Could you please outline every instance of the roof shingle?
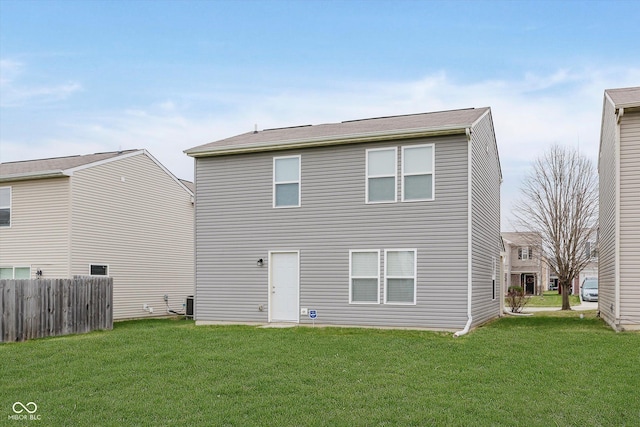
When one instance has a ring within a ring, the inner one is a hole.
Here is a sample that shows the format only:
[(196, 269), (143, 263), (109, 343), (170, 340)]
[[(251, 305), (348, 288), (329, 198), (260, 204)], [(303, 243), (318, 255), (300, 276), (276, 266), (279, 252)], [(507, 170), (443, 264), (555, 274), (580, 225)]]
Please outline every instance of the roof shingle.
[(611, 99), (618, 108), (640, 107), (640, 87), (631, 87), (629, 88), (608, 89), (604, 91)]
[(239, 135), (191, 148), (184, 152), (194, 157), (210, 155), (214, 155), (218, 152), (238, 152), (250, 148), (269, 150), (284, 146), (289, 146), (312, 141), (353, 140), (365, 138), (373, 135), (396, 134), (430, 130), (434, 132), (441, 130), (463, 130), (470, 127), (490, 109), (485, 107), (426, 113), (364, 119), (317, 125), (311, 125), (272, 129), (244, 133)]
[(47, 172), (62, 171), (127, 154), (140, 150), (127, 150), (125, 151), (109, 152), (53, 158), (29, 160), (12, 162), (0, 163), (0, 178), (4, 178), (8, 176), (27, 174), (36, 174), (40, 172)]

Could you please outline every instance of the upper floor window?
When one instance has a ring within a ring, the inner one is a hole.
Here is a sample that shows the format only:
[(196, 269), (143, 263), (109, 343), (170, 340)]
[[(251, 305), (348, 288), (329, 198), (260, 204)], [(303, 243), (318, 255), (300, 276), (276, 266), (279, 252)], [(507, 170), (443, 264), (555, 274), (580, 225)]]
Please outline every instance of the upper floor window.
[(367, 178), (366, 189), (366, 199), (367, 203), (375, 203), (396, 202), (397, 174), (397, 148), (393, 148), (375, 149), (367, 150), (366, 174)]
[(301, 156), (289, 156), (287, 157), (274, 157), (273, 176), (273, 207), (300, 207), (301, 161)]
[(532, 249), (529, 247), (520, 247), (522, 248), (518, 248), (518, 259), (521, 260), (528, 260), (532, 259)]
[(402, 148), (402, 201), (408, 201), (433, 200), (433, 181), (434, 159), (433, 153), (434, 147), (431, 143), (430, 145), (407, 146)]
[(9, 227), (11, 224), (11, 187), (2, 187), (0, 190), (0, 226), (5, 227)]
[(587, 258), (596, 258), (598, 257), (597, 246), (595, 242), (593, 242), (588, 241), (585, 245), (586, 254)]

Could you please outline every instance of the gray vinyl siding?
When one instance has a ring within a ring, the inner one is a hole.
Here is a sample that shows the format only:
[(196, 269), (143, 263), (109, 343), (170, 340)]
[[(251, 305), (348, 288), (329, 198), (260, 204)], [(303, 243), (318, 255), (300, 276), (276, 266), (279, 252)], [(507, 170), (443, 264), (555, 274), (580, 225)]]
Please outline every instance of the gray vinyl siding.
[(500, 315), (500, 303), (501, 293), (499, 287), (499, 266), (496, 265), (496, 298), (493, 300), (492, 277), (492, 262), (498, 263), (500, 259), (500, 191), (501, 180), (498, 154), (490, 112), (489, 111), (473, 129), (471, 144), (472, 144), (472, 287), (472, 309), (473, 325), (481, 324)]
[[(301, 155), (301, 208), (276, 209), (272, 208), (272, 171), (274, 154), (267, 152), (196, 159), (196, 319), (203, 322), (268, 322), (268, 251), (300, 250), (300, 307), (318, 310), (318, 323), (329, 324), (458, 329), (464, 327), (467, 319), (467, 136), (456, 136), (278, 151), (276, 156)], [(401, 169), (398, 161), (398, 203), (365, 204), (365, 166), (366, 150), (372, 148), (398, 147), (398, 160), (401, 156), (401, 146), (435, 143), (435, 200), (422, 202), (400, 202)], [(381, 249), (380, 293), (383, 302), (384, 249), (417, 249), (417, 299), (415, 305), (367, 304), (349, 304), (349, 249)], [(255, 264), (259, 258), (266, 260), (262, 268)], [(310, 323), (309, 319), (301, 316), (300, 323)]]
[(599, 163), (599, 240), (598, 244), (599, 308), (601, 316), (611, 325), (615, 324), (616, 314), (615, 290), (616, 284), (616, 259), (615, 255), (616, 247), (616, 186), (618, 146), (616, 142), (616, 119), (614, 107), (611, 103), (605, 100), (603, 108), (603, 117)]
[(640, 109), (626, 110), (620, 122), (620, 296), (620, 323), (623, 329), (640, 329)]
[[(190, 194), (147, 155), (141, 154), (77, 171), (72, 176), (72, 275), (89, 275), (91, 264), (105, 264), (109, 266), (109, 274), (114, 280), (113, 306), (115, 319), (167, 315), (163, 295), (168, 294), (170, 307), (180, 312), (186, 296), (193, 294), (193, 207)], [(143, 303), (155, 308), (153, 314), (142, 310)]]
[(31, 275), (34, 279), (37, 268), (41, 270), (44, 278), (52, 278), (69, 277), (69, 226), (70, 186), (68, 177), (62, 178), (46, 179), (0, 183), (0, 187), (12, 187), (11, 227), (0, 227), (0, 267), (31, 267)]

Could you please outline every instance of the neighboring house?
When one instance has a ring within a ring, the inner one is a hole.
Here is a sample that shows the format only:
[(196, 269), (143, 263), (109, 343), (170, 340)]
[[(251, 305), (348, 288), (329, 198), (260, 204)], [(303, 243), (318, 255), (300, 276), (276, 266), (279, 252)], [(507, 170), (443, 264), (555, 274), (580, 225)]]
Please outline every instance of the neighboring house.
[(599, 310), (602, 317), (616, 330), (640, 329), (640, 87), (605, 90), (604, 97), (598, 170), (599, 170), (599, 240), (598, 245), (599, 257)]
[[(68, 278), (78, 275), (109, 275), (114, 281), (113, 310), (114, 320), (167, 314), (164, 294), (168, 295), (168, 303), (175, 310), (182, 310), (185, 297), (193, 294), (193, 193), (144, 149), (7, 163), (0, 163), (0, 278)], [(154, 310), (142, 310), (145, 303)]]
[(474, 327), (500, 315), (501, 292), (497, 278), (500, 253), (500, 166), (490, 108), (482, 108), (367, 119), (320, 125), (254, 131), (187, 150), (196, 162), (196, 278), (195, 317), (198, 324), (227, 322), (238, 323), (286, 322), (290, 323), (406, 327), (452, 330)]
[[(586, 244), (585, 250), (590, 261), (580, 273), (579, 277), (578, 286), (581, 286), (585, 279), (590, 278), (598, 278), (598, 255), (597, 238), (595, 237), (588, 242)], [(579, 289), (575, 293), (579, 293)]]
[(505, 273), (506, 291), (512, 286), (520, 286), (529, 295), (541, 295), (543, 291), (549, 289), (550, 281), (549, 269), (541, 250), (541, 237), (535, 233), (527, 232), (503, 232), (502, 235), (505, 245)]

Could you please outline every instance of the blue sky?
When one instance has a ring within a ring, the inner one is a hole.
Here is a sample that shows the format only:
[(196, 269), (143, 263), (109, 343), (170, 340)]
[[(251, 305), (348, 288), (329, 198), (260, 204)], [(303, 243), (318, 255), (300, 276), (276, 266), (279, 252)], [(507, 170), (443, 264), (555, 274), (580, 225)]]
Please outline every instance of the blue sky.
[(640, 86), (640, 2), (634, 1), (268, 1), (112, 1), (0, 0), (0, 161), (9, 161), (145, 147), (180, 178), (193, 179), (193, 161), (181, 152), (187, 148), (252, 130), (256, 123), (259, 129), (450, 109), (491, 106), (503, 171), (503, 229), (508, 229), (509, 211), (529, 162), (554, 142), (574, 146), (597, 162), (603, 91), (608, 88)]

